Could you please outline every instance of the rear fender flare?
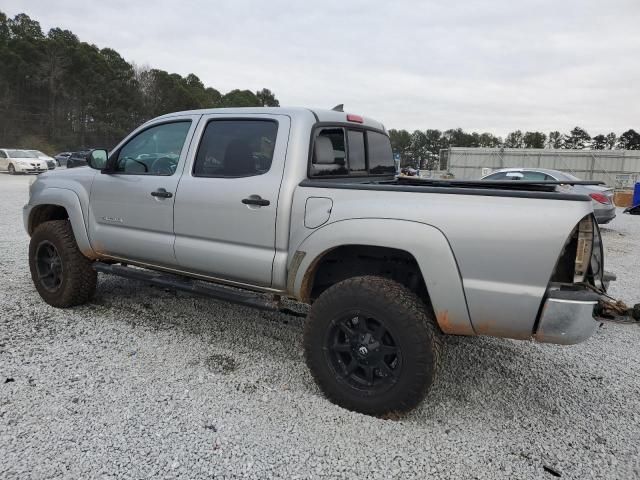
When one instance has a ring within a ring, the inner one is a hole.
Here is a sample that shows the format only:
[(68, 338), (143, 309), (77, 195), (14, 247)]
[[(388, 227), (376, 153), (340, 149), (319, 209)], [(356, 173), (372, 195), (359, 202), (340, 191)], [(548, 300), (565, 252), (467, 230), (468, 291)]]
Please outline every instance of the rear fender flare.
[(447, 239), (441, 231), (430, 225), (418, 222), (404, 220), (368, 218), (343, 220), (328, 224), (316, 230), (302, 241), (299, 246), (290, 252), (289, 279), (290, 294), (296, 298), (304, 300), (305, 291), (315, 272), (315, 268), (324, 255), (337, 247), (349, 245), (366, 245), (392, 248), (406, 251), (416, 259), (427, 288), (440, 328), (444, 333), (466, 335), (475, 335), (471, 322), (464, 292), (463, 284), (455, 257)]

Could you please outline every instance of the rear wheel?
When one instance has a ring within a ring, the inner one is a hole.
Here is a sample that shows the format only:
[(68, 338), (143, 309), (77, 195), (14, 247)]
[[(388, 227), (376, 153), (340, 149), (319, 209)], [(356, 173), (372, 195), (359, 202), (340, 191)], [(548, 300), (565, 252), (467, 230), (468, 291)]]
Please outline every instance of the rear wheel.
[(43, 223), (37, 227), (31, 238), (29, 249), (29, 260), (32, 279), (39, 294), (47, 303), (55, 307), (64, 308), (86, 303), (95, 293), (97, 276), (91, 265), (91, 261), (84, 256), (77, 247), (71, 226), (68, 220), (57, 220)]
[(381, 414), (407, 411), (415, 407), (425, 396), (434, 379), (439, 364), (441, 343), (438, 330), (424, 303), (412, 292), (401, 284), (381, 277), (363, 276), (342, 281), (326, 290), (312, 306), (304, 332), (304, 341), (306, 361), (316, 382), (331, 401), (345, 408), (367, 414)]
[(13, 164), (9, 164), (8, 167), (8, 173), (11, 175), (15, 175), (16, 173), (15, 168)]

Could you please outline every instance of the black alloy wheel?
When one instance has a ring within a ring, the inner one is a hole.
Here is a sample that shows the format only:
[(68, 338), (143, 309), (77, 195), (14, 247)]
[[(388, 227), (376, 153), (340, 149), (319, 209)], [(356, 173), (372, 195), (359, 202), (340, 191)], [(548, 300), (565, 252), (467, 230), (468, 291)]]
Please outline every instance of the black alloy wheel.
[(62, 260), (55, 246), (49, 240), (44, 240), (37, 246), (36, 253), (36, 268), (38, 279), (44, 288), (50, 292), (54, 292), (59, 289), (62, 284), (63, 278), (63, 269)]
[(378, 392), (387, 389), (396, 383), (401, 373), (402, 365), (402, 353), (391, 332), (381, 321), (366, 315), (353, 313), (334, 322), (325, 339), (325, 351), (336, 374), (353, 387), (359, 389)]

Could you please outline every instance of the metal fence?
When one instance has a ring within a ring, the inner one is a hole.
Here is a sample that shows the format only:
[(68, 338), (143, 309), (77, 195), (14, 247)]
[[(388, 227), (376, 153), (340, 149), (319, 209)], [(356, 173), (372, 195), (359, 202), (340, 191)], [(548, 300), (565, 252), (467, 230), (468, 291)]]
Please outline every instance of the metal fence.
[(495, 148), (469, 148), (453, 147), (440, 150), (440, 167), (460, 179), (477, 179), (493, 170), (511, 167), (542, 168), (564, 171), (586, 180), (601, 180), (618, 189), (632, 188), (634, 183), (640, 180), (640, 151), (620, 150), (580, 150), (558, 149), (517, 149)]

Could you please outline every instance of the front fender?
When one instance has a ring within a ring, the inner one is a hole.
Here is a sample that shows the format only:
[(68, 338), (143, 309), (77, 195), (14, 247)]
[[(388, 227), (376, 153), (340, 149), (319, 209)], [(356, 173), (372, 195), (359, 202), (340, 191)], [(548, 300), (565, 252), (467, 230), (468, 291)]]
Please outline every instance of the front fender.
[(28, 234), (32, 235), (32, 215), (36, 208), (43, 205), (53, 205), (63, 207), (67, 211), (77, 245), (82, 253), (89, 258), (96, 258), (97, 256), (91, 246), (89, 241), (84, 217), (79, 197), (73, 190), (54, 187), (50, 187), (36, 191), (33, 193), (28, 204), (23, 207), (23, 219), (25, 228)]
[(304, 295), (303, 286), (308, 277), (324, 254), (337, 247), (349, 245), (364, 245), (393, 248), (408, 252), (416, 259), (424, 280), (441, 330), (445, 333), (465, 335), (474, 335), (464, 293), (463, 285), (456, 260), (444, 234), (435, 227), (418, 222), (402, 220), (369, 218), (344, 220), (328, 224), (316, 230), (303, 240), (290, 257), (289, 271), (291, 276), (289, 284), (294, 297), (300, 298)]

